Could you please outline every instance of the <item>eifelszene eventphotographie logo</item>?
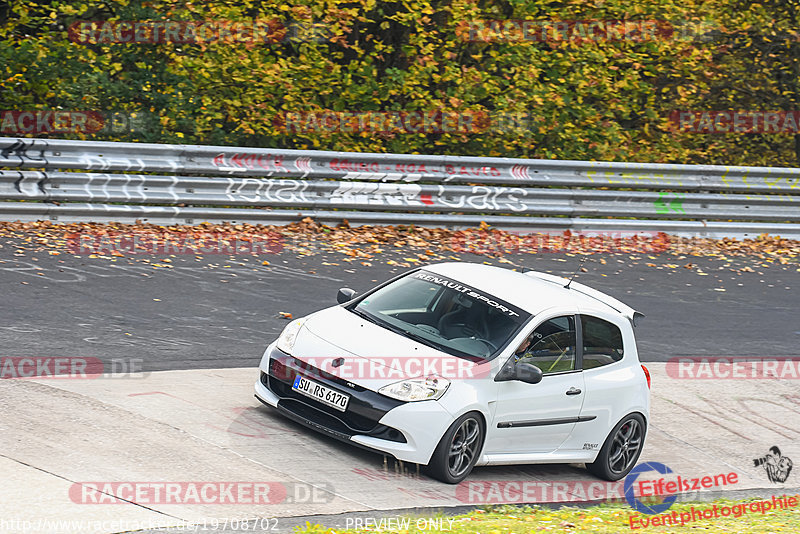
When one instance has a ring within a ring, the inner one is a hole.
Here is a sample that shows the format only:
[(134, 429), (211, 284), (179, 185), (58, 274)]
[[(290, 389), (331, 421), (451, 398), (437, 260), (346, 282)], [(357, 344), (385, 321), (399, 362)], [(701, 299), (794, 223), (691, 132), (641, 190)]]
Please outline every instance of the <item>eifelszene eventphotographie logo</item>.
[[(674, 472), (667, 466), (657, 462), (646, 462), (633, 468), (626, 477), (624, 483), (624, 493), (626, 500), (630, 506), (640, 513), (651, 514), (659, 514), (669, 509), (676, 500), (677, 494), (672, 494), (667, 496), (659, 503), (646, 504), (636, 496), (635, 492), (637, 479), (644, 473), (652, 471), (662, 475), (666, 475)], [(641, 491), (639, 497), (642, 497)]]
[(688, 477), (674, 474), (668, 466), (657, 462), (646, 462), (635, 467), (627, 476), (624, 481), (623, 490), (626, 500), (630, 506), (640, 513), (651, 515), (660, 514), (669, 509), (676, 500), (679, 493), (685, 496), (705, 489), (722, 487), (738, 483), (738, 474), (734, 472)]

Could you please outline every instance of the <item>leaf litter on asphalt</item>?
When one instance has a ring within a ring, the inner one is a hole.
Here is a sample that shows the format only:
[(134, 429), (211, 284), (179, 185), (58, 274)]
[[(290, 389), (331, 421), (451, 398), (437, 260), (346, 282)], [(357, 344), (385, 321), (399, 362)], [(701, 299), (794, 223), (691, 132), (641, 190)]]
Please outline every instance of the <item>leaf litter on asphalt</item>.
[[(343, 266), (353, 261), (369, 267), (374, 261), (405, 268), (426, 263), (461, 259), (464, 254), (484, 256), (513, 265), (515, 259), (537, 254), (596, 255), (623, 257), (635, 265), (647, 255), (646, 267), (665, 269), (689, 268), (702, 276), (707, 274), (690, 258), (702, 258), (727, 262), (724, 267), (735, 272), (753, 272), (753, 268), (766, 269), (776, 265), (797, 266), (800, 259), (800, 241), (765, 235), (743, 240), (676, 237), (661, 232), (647, 235), (583, 235), (566, 231), (556, 234), (534, 233), (525, 234), (495, 229), (484, 223), (478, 227), (458, 230), (410, 225), (376, 226), (372, 225), (352, 226), (345, 220), (334, 227), (306, 218), (288, 225), (212, 224), (161, 226), (152, 224), (90, 223), (55, 224), (49, 221), (29, 222), (0, 222), (0, 238), (18, 255), (47, 251), (50, 255), (68, 254), (107, 259), (123, 258), (148, 262), (156, 268), (171, 268), (169, 256), (175, 257), (175, 253), (207, 257), (208, 243), (217, 247), (214, 257), (247, 254), (260, 257), (276, 253), (291, 253), (301, 257), (336, 254), (337, 260), (320, 262), (325, 265)], [(747, 257), (749, 265), (737, 267), (730, 262)], [(161, 257), (153, 261), (147, 255)]]

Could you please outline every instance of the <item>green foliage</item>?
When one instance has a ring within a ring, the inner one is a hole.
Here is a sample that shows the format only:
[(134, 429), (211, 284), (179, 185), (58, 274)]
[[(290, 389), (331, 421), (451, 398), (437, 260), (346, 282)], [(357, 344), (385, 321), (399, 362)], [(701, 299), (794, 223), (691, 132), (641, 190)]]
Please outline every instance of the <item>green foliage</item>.
[[(715, 9), (717, 19), (723, 22), (713, 34), (713, 52), (714, 73), (703, 85), (698, 95), (705, 109), (719, 110), (800, 111), (800, 4), (795, 0), (767, 0), (757, 3), (741, 0), (726, 0)], [(743, 135), (683, 136), (679, 140), (691, 150), (690, 161), (719, 164), (745, 162), (751, 165), (779, 165), (800, 166), (800, 135), (774, 134), (762, 135)]]
[[(74, 138), (362, 151), (601, 160), (783, 165), (796, 164), (793, 138), (787, 135), (674, 133), (667, 116), (674, 110), (796, 110), (800, 99), (800, 41), (791, 29), (799, 26), (792, 0), (769, 0), (757, 5), (738, 0), (609, 0), (602, 2), (534, 0), (397, 0), (299, 0), (293, 3), (213, 0), (200, 2), (105, 0), (101, 2), (12, 0), (0, 6), (0, 110), (98, 110), (138, 114), (141, 121), (135, 132), (70, 133)], [(435, 111), (525, 115), (531, 120), (514, 128), (472, 132), (358, 132), (336, 131), (288, 132), (282, 129), (286, 112), (328, 111)], [(68, 31), (71, 24), (86, 20), (263, 21), (269, 29), (264, 42), (146, 43), (71, 42)], [(462, 24), (482, 20), (658, 20), (678, 31), (646, 40), (466, 40)]]

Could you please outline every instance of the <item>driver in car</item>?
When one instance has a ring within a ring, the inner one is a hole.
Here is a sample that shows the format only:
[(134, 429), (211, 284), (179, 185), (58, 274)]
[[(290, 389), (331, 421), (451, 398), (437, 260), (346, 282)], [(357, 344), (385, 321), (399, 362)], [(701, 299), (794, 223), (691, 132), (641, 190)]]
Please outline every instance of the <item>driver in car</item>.
[[(553, 329), (553, 325), (548, 322), (538, 328), (520, 344), (514, 354), (514, 364), (523, 359), (530, 359), (529, 363), (541, 368), (546, 373), (561, 370), (571, 370), (574, 363), (568, 357), (566, 361), (562, 360), (570, 351), (574, 351), (574, 341), (559, 339), (570, 335), (570, 331), (560, 331)], [(561, 361), (565, 361), (559, 368), (558, 366)]]
[(532, 338), (537, 334), (534, 333), (526, 338), (520, 345), (517, 349), (514, 354), (514, 363), (527, 356), (531, 356), (528, 350), (531, 346), (532, 342)]

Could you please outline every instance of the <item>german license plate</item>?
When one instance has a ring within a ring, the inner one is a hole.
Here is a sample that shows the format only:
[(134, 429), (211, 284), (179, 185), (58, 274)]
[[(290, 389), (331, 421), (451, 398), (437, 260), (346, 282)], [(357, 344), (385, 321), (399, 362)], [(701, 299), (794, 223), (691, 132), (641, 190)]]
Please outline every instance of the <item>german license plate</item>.
[(350, 396), (342, 394), (323, 385), (298, 375), (295, 379), (293, 384), (292, 389), (298, 392), (343, 412), (345, 412), (350, 399)]

